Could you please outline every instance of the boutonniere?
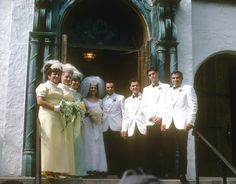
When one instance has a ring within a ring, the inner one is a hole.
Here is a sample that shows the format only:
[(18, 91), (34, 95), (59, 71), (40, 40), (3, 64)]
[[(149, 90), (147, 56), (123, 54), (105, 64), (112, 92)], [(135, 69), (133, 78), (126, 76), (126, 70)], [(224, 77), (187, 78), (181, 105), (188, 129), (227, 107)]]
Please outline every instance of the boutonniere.
[(113, 102), (116, 102), (116, 98), (115, 99), (114, 97)]
[(139, 95), (138, 100), (141, 101), (142, 99), (141, 95), (140, 97)]
[(159, 86), (158, 89), (161, 90), (162, 88), (163, 87)]
[(182, 92), (184, 90), (181, 88), (180, 87), (179, 92)]

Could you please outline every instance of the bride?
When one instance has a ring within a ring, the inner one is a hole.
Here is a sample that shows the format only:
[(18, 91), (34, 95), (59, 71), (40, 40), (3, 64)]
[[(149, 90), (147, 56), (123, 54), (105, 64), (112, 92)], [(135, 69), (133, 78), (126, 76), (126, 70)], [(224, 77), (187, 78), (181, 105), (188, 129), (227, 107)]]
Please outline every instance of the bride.
[(89, 76), (84, 79), (81, 84), (81, 94), (87, 110), (85, 119), (84, 134), (83, 140), (84, 142), (84, 150), (85, 162), (87, 173), (94, 177), (99, 176), (103, 176), (100, 174), (105, 174), (107, 171), (107, 163), (105, 151), (103, 138), (102, 123), (102, 113), (101, 104), (102, 100), (101, 99), (104, 95), (104, 81), (100, 77), (94, 76)]

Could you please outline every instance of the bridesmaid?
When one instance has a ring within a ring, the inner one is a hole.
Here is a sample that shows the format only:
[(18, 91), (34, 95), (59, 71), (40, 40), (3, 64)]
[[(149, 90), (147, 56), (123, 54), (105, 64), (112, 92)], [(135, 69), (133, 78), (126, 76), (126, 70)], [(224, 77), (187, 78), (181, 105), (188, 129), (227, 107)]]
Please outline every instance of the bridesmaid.
[[(83, 150), (84, 152), (82, 136), (84, 127), (84, 118), (78, 117), (77, 117), (75, 121), (74, 128), (74, 144), (75, 162), (75, 175), (78, 176), (85, 176), (87, 175), (86, 170), (84, 156)], [(78, 88), (79, 89), (82, 77), (82, 74), (76, 70), (74, 72), (72, 77), (71, 88), (73, 90), (75, 99), (78, 103), (81, 103), (85, 109), (84, 103), (83, 103), (81, 94), (78, 92)]]
[(56, 60), (50, 60), (46, 62), (44, 67), (45, 77), (46, 75), (48, 80), (44, 83), (40, 84), (36, 89), (37, 101), (38, 106), (39, 104), (39, 110), (38, 117), (40, 122), (41, 128), (41, 164), (42, 176), (49, 178), (55, 178), (59, 175), (68, 173), (69, 170), (67, 157), (63, 155), (67, 155), (65, 147), (66, 147), (65, 138), (64, 132), (62, 131), (64, 127), (63, 119), (60, 113), (60, 102), (63, 97), (63, 91), (57, 86), (61, 79), (62, 70), (62, 66), (60, 62)]
[[(74, 147), (74, 135), (73, 131), (74, 127), (74, 123), (73, 121), (69, 122), (66, 122), (66, 119), (64, 119), (65, 121), (64, 130), (66, 146), (65, 149), (67, 150), (67, 154), (65, 155), (64, 156), (68, 158), (69, 171), (69, 175), (71, 176), (75, 175), (75, 166)], [(58, 86), (63, 92), (63, 100), (65, 100), (67, 102), (73, 102), (75, 99), (73, 90), (70, 88), (72, 76), (75, 69), (76, 68), (69, 64), (63, 64), (63, 68), (61, 78), (61, 84), (60, 82)]]

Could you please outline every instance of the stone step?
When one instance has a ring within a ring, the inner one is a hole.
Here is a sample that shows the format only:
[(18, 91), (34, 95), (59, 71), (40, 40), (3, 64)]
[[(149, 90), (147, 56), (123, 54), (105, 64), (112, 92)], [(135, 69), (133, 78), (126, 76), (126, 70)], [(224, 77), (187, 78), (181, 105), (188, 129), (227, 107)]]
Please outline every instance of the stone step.
[[(120, 180), (118, 179), (81, 179), (77, 178), (61, 179), (44, 179), (44, 177), (41, 181), (41, 184), (118, 184)], [(35, 184), (35, 178), (33, 177), (0, 177), (0, 184)], [(201, 177), (199, 183), (202, 184), (221, 184), (223, 183), (222, 178), (214, 177)], [(180, 181), (176, 179), (166, 179), (162, 180), (161, 178), (160, 183), (161, 184), (180, 184)], [(227, 178), (227, 184), (236, 184), (236, 178)], [(197, 182), (192, 180), (191, 180), (187, 183), (190, 184), (194, 184)]]

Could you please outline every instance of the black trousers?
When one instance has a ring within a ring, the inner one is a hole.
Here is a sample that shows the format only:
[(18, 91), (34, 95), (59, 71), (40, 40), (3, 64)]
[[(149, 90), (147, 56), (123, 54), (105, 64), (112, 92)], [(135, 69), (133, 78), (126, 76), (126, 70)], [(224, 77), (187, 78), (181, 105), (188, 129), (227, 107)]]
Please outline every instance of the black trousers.
[(104, 137), (105, 150), (106, 152), (108, 167), (108, 174), (122, 176), (123, 173), (125, 169), (124, 156), (125, 147), (125, 143), (123, 139), (120, 134), (120, 131), (113, 131), (110, 129), (107, 130), (107, 131), (103, 133)]
[(161, 176), (162, 174), (163, 161), (162, 156), (163, 158), (162, 143), (162, 133), (159, 126), (155, 124), (156, 125), (151, 126), (147, 126), (147, 154), (148, 174), (152, 174), (157, 176)]
[(135, 170), (142, 169), (145, 173), (147, 169), (147, 150), (146, 148), (147, 142), (146, 140), (147, 136), (140, 133), (136, 125), (135, 127), (134, 134), (126, 139), (126, 155), (125, 157), (126, 161), (125, 167), (126, 165), (126, 169), (133, 169)]
[[(166, 167), (164, 168), (166, 173), (168, 173), (173, 176), (184, 175), (186, 174), (187, 170), (187, 145), (188, 135), (188, 131), (187, 131), (183, 129), (176, 129), (176, 128), (173, 122), (172, 122), (170, 126), (167, 130), (163, 132), (163, 141), (164, 149), (163, 147), (164, 155), (164, 160), (166, 164)], [(176, 162), (176, 153), (178, 153), (178, 162)]]

